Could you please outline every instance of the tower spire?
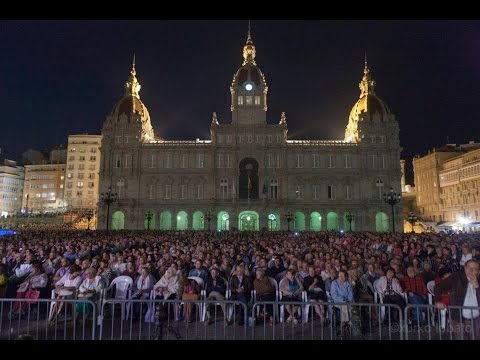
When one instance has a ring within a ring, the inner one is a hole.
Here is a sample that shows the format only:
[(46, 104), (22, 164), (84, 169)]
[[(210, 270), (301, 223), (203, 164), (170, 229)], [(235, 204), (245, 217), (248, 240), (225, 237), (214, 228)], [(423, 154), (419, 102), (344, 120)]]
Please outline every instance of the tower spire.
[(244, 61), (242, 65), (245, 66), (243, 65), (249, 64), (256, 65), (255, 59), (256, 53), (255, 45), (254, 44), (251, 37), (251, 23), (249, 19), (249, 21), (247, 39), (246, 43), (243, 48), (243, 53)]
[(136, 71), (135, 67), (136, 57), (134, 52), (133, 58), (132, 67), (129, 78), (125, 83), (124, 88), (125, 86), (125, 96), (134, 96), (138, 98), (140, 98), (139, 93), (141, 86), (136, 77)]
[(367, 95), (371, 95), (375, 94), (375, 87), (376, 83), (374, 79), (372, 77), (370, 70), (368, 66), (367, 57), (367, 52), (365, 52), (364, 69), (364, 73), (361, 81), (359, 85), (361, 92), (360, 98)]

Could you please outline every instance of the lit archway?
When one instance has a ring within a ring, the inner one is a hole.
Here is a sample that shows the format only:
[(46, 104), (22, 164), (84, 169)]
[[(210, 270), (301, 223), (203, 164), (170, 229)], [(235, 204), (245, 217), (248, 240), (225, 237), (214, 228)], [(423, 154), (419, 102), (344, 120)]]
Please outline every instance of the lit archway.
[(172, 224), (171, 218), (172, 216), (170, 211), (163, 211), (160, 216), (160, 230), (171, 230)]
[(229, 230), (230, 218), (229, 214), (225, 211), (220, 211), (217, 216), (217, 230), (222, 231), (227, 231)]
[(268, 214), (267, 218), (268, 224), (268, 230), (271, 231), (279, 231), (281, 230), (280, 217), (279, 213), (276, 212)]
[(305, 231), (305, 216), (303, 212), (297, 211), (296, 213), (295, 211), (293, 222), (294, 230), (297, 231)]
[(199, 211), (195, 211), (197, 212), (194, 212), (192, 220), (192, 226), (193, 230), (204, 230), (204, 216), (203, 212)]
[(329, 212), (327, 215), (327, 230), (330, 231), (339, 230), (338, 217), (337, 213), (333, 212)]
[[(155, 212), (151, 210), (149, 210), (145, 212), (144, 217), (144, 228), (147, 230), (154, 230), (155, 228)], [(150, 217), (150, 225), (149, 222), (148, 217)]]
[(124, 228), (125, 215), (124, 214), (122, 211), (115, 211), (112, 216), (112, 229), (115, 230), (123, 230)]
[(176, 222), (176, 229), (179, 230), (187, 230), (188, 228), (188, 216), (186, 212), (185, 211), (181, 211), (177, 213)]
[(321, 231), (321, 216), (319, 212), (312, 212), (310, 216), (310, 230), (313, 231)]
[(387, 214), (386, 214), (383, 212), (378, 212), (375, 217), (375, 219), (376, 231), (381, 232), (388, 232), (389, 230), (389, 220)]
[(240, 231), (258, 231), (259, 229), (259, 216), (257, 212), (247, 210), (249, 211), (244, 211), (240, 213), (238, 218), (239, 223), (239, 227), (238, 227)]

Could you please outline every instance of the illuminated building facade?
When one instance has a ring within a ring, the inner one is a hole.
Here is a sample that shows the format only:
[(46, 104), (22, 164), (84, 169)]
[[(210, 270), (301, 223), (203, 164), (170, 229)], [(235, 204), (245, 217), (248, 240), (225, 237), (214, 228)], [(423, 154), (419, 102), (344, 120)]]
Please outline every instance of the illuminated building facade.
[(83, 134), (81, 135), (69, 135), (68, 140), (65, 186), (65, 202), (72, 210), (95, 210), (98, 201), (100, 154), (101, 135), (94, 135)]
[(12, 160), (4, 159), (3, 164), (0, 164), (0, 216), (4, 216), (16, 214), (21, 211), (23, 189), (24, 185), (24, 167), (18, 166), (16, 162)]
[[(232, 117), (230, 123), (220, 123), (214, 113), (211, 120), (210, 140), (170, 141), (155, 136), (147, 109), (140, 99), (140, 85), (136, 76), (135, 63), (125, 87), (125, 94), (105, 120), (102, 130), (100, 192), (106, 192), (110, 186), (118, 195), (118, 200), (112, 204), (110, 211), (112, 229), (135, 229), (146, 228), (167, 230), (206, 229), (225, 230), (236, 228), (243, 231), (267, 229), (273, 231), (292, 229), (299, 231), (352, 230), (390, 231), (391, 226), (391, 207), (384, 203), (382, 196), (391, 186), (397, 194), (401, 193), (400, 145), (398, 124), (388, 106), (376, 96), (374, 79), (366, 62), (360, 86), (361, 93), (350, 114), (343, 140), (289, 140), (286, 114), (282, 113), (279, 120), (274, 123), (267, 121), (268, 88), (265, 76), (256, 63), (256, 49), (249, 33), (243, 52), (243, 63), (234, 75), (230, 88)], [(106, 207), (99, 203), (99, 228), (106, 227)], [(398, 203), (395, 219), (399, 225), (402, 219), (402, 205)], [(153, 216), (148, 222), (146, 216), (147, 212)], [(348, 214), (354, 215), (350, 222)]]

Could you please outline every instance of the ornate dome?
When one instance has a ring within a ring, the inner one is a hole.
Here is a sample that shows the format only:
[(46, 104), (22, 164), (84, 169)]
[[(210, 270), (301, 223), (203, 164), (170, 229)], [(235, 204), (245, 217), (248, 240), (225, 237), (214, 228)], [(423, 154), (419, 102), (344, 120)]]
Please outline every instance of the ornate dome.
[(111, 116), (118, 121), (120, 116), (125, 115), (130, 123), (134, 115), (137, 115), (136, 120), (141, 122), (142, 129), (142, 133), (141, 135), (142, 141), (154, 140), (154, 133), (151, 125), (150, 116), (147, 108), (140, 99), (139, 93), (141, 86), (136, 77), (135, 63), (133, 63), (129, 79), (124, 83), (125, 91), (124, 96), (113, 108), (110, 115)]
[(240, 86), (246, 82), (249, 81), (253, 83), (257, 86), (267, 87), (267, 86), (264, 74), (262, 72), (257, 65), (255, 61), (256, 51), (255, 46), (251, 38), (250, 31), (247, 37), (246, 45), (245, 43), (243, 50), (243, 54), (244, 60), (241, 66), (233, 77), (232, 86)]
[(120, 100), (113, 108), (111, 114), (116, 117), (125, 114), (128, 116), (138, 113), (142, 117), (150, 118), (148, 110), (141, 100), (137, 97), (131, 96), (133, 95), (128, 95)]
[(359, 86), (361, 92), (360, 97), (353, 107), (350, 113), (349, 120), (353, 118), (358, 120), (363, 112), (368, 114), (367, 118), (371, 120), (373, 115), (378, 114), (380, 117), (380, 121), (387, 121), (391, 112), (387, 104), (376, 96), (375, 89), (376, 82), (372, 77), (369, 68), (365, 62), (364, 74)]
[(364, 74), (359, 86), (361, 93), (359, 98), (350, 111), (349, 120), (345, 133), (345, 141), (359, 141), (361, 137), (358, 126), (361, 121), (371, 121), (388, 122), (392, 117), (392, 113), (388, 105), (377, 96), (375, 92), (376, 81), (372, 77), (366, 61), (365, 63)]

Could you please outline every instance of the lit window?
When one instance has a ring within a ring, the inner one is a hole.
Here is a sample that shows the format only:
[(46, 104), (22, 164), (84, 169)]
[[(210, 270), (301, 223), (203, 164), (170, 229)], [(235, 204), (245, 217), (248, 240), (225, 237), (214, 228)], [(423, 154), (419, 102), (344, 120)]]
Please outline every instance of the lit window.
[(295, 194), (295, 198), (298, 199), (302, 199), (302, 187), (301, 185), (297, 185), (296, 187)]
[(255, 105), (260, 105), (261, 102), (260, 97), (261, 96), (255, 96)]
[(345, 155), (345, 168), (351, 168), (351, 160), (350, 155)]
[(238, 105), (243, 105), (243, 96), (238, 96)]
[(351, 191), (351, 185), (346, 185), (346, 198), (347, 200), (351, 200), (352, 196)]
[(165, 199), (171, 199), (171, 185), (165, 185)]
[(252, 100), (253, 102), (252, 96), (246, 96), (246, 105), (252, 105)]
[(197, 161), (197, 168), (204, 168), (204, 154), (198, 154)]
[(335, 168), (335, 159), (334, 155), (330, 154), (329, 157), (329, 168)]

